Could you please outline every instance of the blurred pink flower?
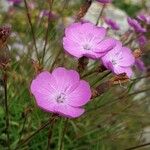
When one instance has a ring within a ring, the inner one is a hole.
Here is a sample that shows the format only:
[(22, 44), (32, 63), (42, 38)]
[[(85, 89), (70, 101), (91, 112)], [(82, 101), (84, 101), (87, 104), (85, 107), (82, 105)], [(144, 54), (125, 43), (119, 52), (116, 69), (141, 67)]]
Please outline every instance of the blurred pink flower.
[(23, 1), (21, 0), (6, 0), (9, 2), (13, 4), (19, 4)]
[(102, 27), (98, 27), (91, 23), (83, 23), (79, 22), (81, 23), (74, 23), (65, 29), (65, 36), (63, 39), (63, 44), (65, 51), (74, 56), (78, 58), (80, 58), (84, 56), (95, 59), (103, 56), (110, 50), (115, 47), (116, 43), (116, 41), (115, 39), (106, 37), (106, 29)]
[(41, 108), (49, 112), (55, 113), (65, 117), (74, 118), (78, 117), (84, 113), (84, 108), (83, 110), (82, 106), (89, 102), (91, 97), (91, 92), (89, 84), (85, 81), (80, 79), (79, 75), (76, 71), (72, 70), (68, 70), (64, 68), (60, 67), (61, 68), (57, 68), (51, 73), (50, 74), (47, 70), (41, 73), (32, 81), (31, 86), (31, 91), (35, 98), (37, 105)]
[(139, 22), (135, 19), (131, 19), (129, 16), (127, 20), (129, 24), (136, 32), (144, 33), (142, 32), (146, 32), (146, 29), (141, 26)]
[(140, 46), (144, 46), (147, 42), (147, 38), (143, 35), (138, 38), (138, 42)]
[(150, 16), (149, 16), (145, 14), (142, 14), (138, 15), (137, 19), (138, 19), (143, 22), (147, 24), (150, 24)]
[(39, 15), (40, 18), (45, 17), (49, 17), (51, 19), (56, 19), (57, 17), (54, 13), (50, 12), (48, 11), (50, 10), (42, 10)]
[(146, 68), (144, 62), (140, 59), (136, 59), (135, 61), (135, 65), (137, 68), (138, 69), (142, 72), (146, 70)]
[(113, 1), (111, 0), (97, 0), (97, 1), (105, 4), (106, 3), (111, 3)]
[(111, 19), (109, 19), (105, 18), (105, 20), (106, 24), (110, 26), (111, 28), (111, 29), (115, 30), (119, 30), (119, 27), (117, 23)]
[(132, 73), (132, 69), (131, 68), (134, 64), (135, 63), (135, 59), (131, 51), (131, 50), (126, 47), (122, 47), (122, 46), (121, 42), (118, 41), (115, 48), (110, 51), (104, 56), (102, 57), (102, 61), (105, 67), (113, 72), (118, 75), (118, 74), (127, 73), (125, 74), (129, 77), (131, 77)]

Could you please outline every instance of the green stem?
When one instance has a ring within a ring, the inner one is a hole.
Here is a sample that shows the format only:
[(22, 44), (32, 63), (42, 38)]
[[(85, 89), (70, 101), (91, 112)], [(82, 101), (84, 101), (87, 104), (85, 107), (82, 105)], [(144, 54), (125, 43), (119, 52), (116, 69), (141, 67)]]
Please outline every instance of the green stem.
[(17, 146), (18, 147), (22, 137), (24, 129), (25, 129), (25, 125), (27, 120), (26, 115), (23, 122), (23, 124), (20, 134), (18, 144), (15, 149), (16, 150), (17, 150)]
[(4, 98), (5, 108), (6, 116), (5, 114), (6, 120), (5, 118), (6, 124), (6, 128), (7, 142), (8, 149), (10, 150), (10, 143), (9, 128), (9, 111), (8, 104), (7, 89), (7, 74), (5, 70), (4, 73), (3, 77), (4, 91)]
[(150, 143), (147, 143), (133, 147), (125, 149), (126, 150), (130, 150), (141, 149), (143, 147), (150, 146)]
[(56, 117), (57, 116), (52, 116), (51, 120), (50, 121), (50, 126), (48, 134), (48, 143), (47, 150), (50, 150), (51, 139), (52, 135), (53, 128), (55, 123)]
[(44, 129), (50, 124), (50, 123), (49, 119), (45, 124), (40, 127), (33, 133), (29, 136), (23, 141), (21, 142), (23, 143), (19, 143), (22, 145), (19, 145), (15, 148), (17, 149), (26, 143), (30, 140), (37, 134)]
[(63, 123), (63, 119), (61, 120), (60, 125), (59, 135), (58, 146), (58, 150), (62, 150), (63, 146), (64, 137), (66, 132), (68, 120), (68, 118), (66, 118), (64, 122), (64, 126), (65, 127), (61, 128)]
[(98, 25), (99, 21), (102, 16), (106, 5), (104, 4), (102, 7), (102, 8), (98, 17), (96, 24), (96, 27)]

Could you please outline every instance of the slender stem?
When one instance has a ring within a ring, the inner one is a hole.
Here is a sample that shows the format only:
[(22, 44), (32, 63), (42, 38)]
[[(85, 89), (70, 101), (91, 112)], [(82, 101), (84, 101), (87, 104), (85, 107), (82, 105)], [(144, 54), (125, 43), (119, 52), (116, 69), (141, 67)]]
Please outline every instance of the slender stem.
[(48, 38), (50, 26), (50, 14), (52, 10), (52, 7), (54, 0), (48, 0), (50, 1), (49, 4), (49, 10), (48, 21), (47, 19), (48, 25), (46, 31), (45, 38), (45, 42), (43, 50), (42, 62), (41, 63), (43, 64), (46, 51), (46, 47), (48, 42)]
[(139, 90), (134, 92), (127, 95), (126, 94), (122, 96), (120, 96), (117, 98), (111, 101), (112, 102), (105, 103), (97, 107), (90, 109), (88, 112), (94, 111), (102, 107), (106, 107), (107, 105), (110, 106), (123, 99), (126, 98), (133, 96), (137, 94), (145, 92), (150, 91), (150, 88), (146, 88), (148, 89)]
[(125, 149), (126, 150), (133, 150), (137, 149), (148, 146), (150, 145), (150, 141), (149, 143), (147, 143), (133, 147)]
[[(25, 115), (22, 128), (20, 134), (18, 144), (19, 144), (21, 140), (23, 134), (24, 128), (25, 130), (25, 126), (27, 119)], [(17, 150), (18, 145), (17, 145), (15, 149), (16, 150)]]
[(110, 71), (108, 72), (102, 76), (101, 76), (95, 81), (93, 82), (95, 83), (92, 83), (91, 87), (95, 86), (95, 85), (97, 82), (102, 80), (106, 77), (112, 73)]
[(133, 42), (135, 40), (139, 38), (142, 34), (139, 34), (135, 37), (131, 38), (128, 42), (124, 43), (124, 46), (126, 46)]
[(52, 135), (53, 128), (56, 118), (56, 116), (52, 116), (52, 119), (50, 121), (50, 125), (51, 125), (49, 129), (48, 136), (48, 143), (47, 150), (50, 150), (51, 139)]
[(104, 4), (102, 7), (102, 8), (98, 17), (96, 24), (96, 27), (98, 25), (99, 21), (102, 16), (106, 5)]
[(56, 62), (57, 62), (58, 58), (61, 54), (61, 53), (60, 49), (56, 55), (55, 60), (53, 62), (51, 66), (51, 69), (49, 70), (53, 70), (54, 67)]
[(22, 145), (20, 145), (15, 149), (17, 149), (26, 143), (30, 140), (37, 134), (44, 129), (50, 124), (50, 123), (49, 119), (46, 123), (39, 128), (33, 133), (24, 140), (21, 144)]
[(5, 118), (6, 124), (6, 128), (7, 142), (8, 149), (10, 150), (10, 143), (9, 128), (9, 111), (8, 104), (7, 89), (7, 74), (5, 70), (4, 73), (3, 77), (4, 91), (4, 98), (5, 108), (6, 116), (5, 114), (6, 120)]
[(58, 146), (58, 150), (62, 150), (64, 138), (66, 132), (68, 120), (68, 119), (67, 117), (64, 123), (64, 127), (62, 131), (62, 134), (58, 136), (60, 136), (60, 142)]
[(35, 49), (35, 50), (37, 57), (37, 58), (40, 63), (40, 60), (38, 54), (38, 49), (37, 48), (35, 35), (33, 25), (32, 23), (30, 14), (27, 2), (28, 1), (24, 0), (24, 2), (26, 10), (27, 17), (30, 25), (32, 36)]

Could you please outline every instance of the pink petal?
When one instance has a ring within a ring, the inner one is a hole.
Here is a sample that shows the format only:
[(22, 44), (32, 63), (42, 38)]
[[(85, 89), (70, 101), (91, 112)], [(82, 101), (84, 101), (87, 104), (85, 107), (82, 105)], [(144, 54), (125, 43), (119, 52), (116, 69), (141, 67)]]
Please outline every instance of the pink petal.
[(116, 40), (111, 38), (107, 38), (109, 39), (106, 39), (102, 41), (98, 44), (96, 46), (93, 51), (99, 53), (106, 52), (114, 48), (116, 44)]
[(116, 40), (116, 45), (113, 49), (106, 53), (107, 54), (102, 57), (102, 61), (105, 67), (109, 69), (110, 63), (111, 60), (116, 57), (118, 52), (120, 53), (122, 47), (122, 43), (121, 42)]
[[(106, 29), (102, 27), (98, 27), (94, 25), (91, 23), (84, 23), (83, 25), (82, 23), (81, 31), (82, 29), (83, 36), (86, 41), (90, 40), (94, 40), (95, 42), (99, 42), (103, 40), (106, 34)], [(80, 39), (79, 39), (80, 41), (82, 40)]]
[(77, 87), (79, 83), (79, 75), (76, 71), (72, 70), (66, 70), (65, 68), (59, 67), (60, 68), (56, 68), (52, 73), (52, 74), (56, 81), (58, 86), (58, 89), (57, 90), (62, 92), (69, 93)]
[(48, 112), (53, 112), (54, 114), (55, 110), (55, 106), (58, 104), (53, 100), (52, 101), (51, 96), (44, 93), (40, 93), (36, 91), (35, 93), (34, 91), (34, 96), (36, 100), (37, 105), (42, 109)]
[(128, 67), (132, 66), (135, 62), (135, 58), (132, 53), (130, 49), (126, 47), (124, 47), (121, 49), (122, 53), (121, 56), (122, 54), (123, 59), (119, 60), (118, 63), (120, 66), (124, 67)]
[(77, 108), (67, 105), (62, 104), (60, 105), (55, 106), (55, 113), (57, 113), (62, 116), (65, 117), (71, 118), (75, 118), (81, 116), (84, 112), (85, 110), (82, 108)]
[(85, 81), (81, 80), (79, 86), (72, 92), (67, 96), (67, 101), (68, 99), (67, 103), (72, 106), (77, 107), (85, 105), (88, 101), (90, 101), (91, 96), (91, 92), (89, 84)]
[(46, 71), (41, 73), (32, 81), (30, 89), (31, 89), (31, 92), (34, 96), (36, 100), (37, 105), (43, 109), (45, 109), (45, 110), (53, 112), (53, 105), (55, 102), (56, 101), (52, 101), (51, 95), (56, 92), (57, 87), (55, 79), (49, 72)]
[(133, 73), (131, 67), (118, 67), (120, 66), (116, 67), (113, 69), (114, 73), (116, 73), (118, 75), (123, 73), (127, 73), (125, 74), (130, 78), (131, 77)]
[(34, 94), (34, 92), (45, 93), (49, 94), (53, 92), (57, 89), (56, 81), (52, 75), (47, 71), (45, 71), (43, 72), (38, 75), (37, 76), (32, 82), (31, 85), (30, 89), (31, 89), (32, 94)]
[(63, 45), (65, 50), (70, 54), (78, 58), (81, 58), (83, 55), (83, 51), (80, 50), (83, 48), (81, 48), (79, 43), (73, 41), (68, 38), (64, 37), (63, 40)]

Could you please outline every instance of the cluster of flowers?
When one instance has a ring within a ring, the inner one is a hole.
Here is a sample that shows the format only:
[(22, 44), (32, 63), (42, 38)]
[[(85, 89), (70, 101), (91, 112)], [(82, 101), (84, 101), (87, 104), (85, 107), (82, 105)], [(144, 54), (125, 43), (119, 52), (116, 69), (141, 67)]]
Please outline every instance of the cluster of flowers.
[[(121, 42), (117, 40), (107, 36), (107, 31), (104, 27), (99, 27), (89, 22), (78, 22), (72, 24), (65, 29), (65, 34), (63, 40), (63, 46), (66, 52), (71, 55), (79, 59), (85, 57), (96, 60), (101, 61), (107, 69), (118, 75), (124, 73), (130, 78), (132, 74), (132, 69), (131, 69), (135, 62), (135, 59), (130, 49), (123, 46)], [(89, 83), (83, 80), (80, 80), (79, 73), (74, 70), (68, 70), (64, 68), (61, 67), (54, 69), (52, 73), (45, 71), (41, 73), (32, 81), (31, 86), (31, 91), (35, 98), (38, 106), (45, 110), (49, 112), (55, 113), (65, 117), (74, 118), (78, 117), (84, 113), (83, 105), (90, 101), (91, 95), (91, 91)], [(107, 0), (105, 0), (105, 2), (110, 2)], [(100, 3), (103, 0), (99, 0)]]
[(123, 46), (121, 42), (115, 39), (111, 38), (107, 36), (107, 31), (106, 29), (102, 27), (98, 27), (91, 23), (84, 23), (78, 22), (80, 23), (74, 23), (69, 26), (65, 31), (65, 36), (63, 39), (63, 43), (65, 51), (75, 57), (80, 58), (84, 56), (93, 59), (97, 60), (101, 60), (106, 68), (110, 70), (114, 73), (118, 75), (119, 74), (126, 73), (127, 77), (131, 77), (132, 73), (132, 71), (131, 67), (134, 65), (135, 59), (130, 49), (126, 47)]
[(128, 21), (129, 25), (133, 28), (135, 32), (138, 36), (138, 41), (141, 46), (143, 46), (147, 43), (147, 39), (145, 35), (147, 31), (148, 26), (150, 26), (150, 16), (145, 14), (142, 14), (138, 15), (136, 19), (131, 19), (133, 18), (128, 17)]
[[(102, 27), (98, 27), (91, 23), (84, 23), (78, 22), (80, 23), (74, 23), (67, 27), (65, 31), (65, 36), (63, 39), (63, 45), (66, 52), (77, 58), (86, 57), (94, 59), (99, 60), (101, 59), (106, 68), (112, 71), (117, 74), (126, 73), (130, 77), (132, 73), (131, 67), (134, 63), (134, 57), (130, 49), (122, 46), (121, 42), (120, 42), (115, 39), (107, 37), (106, 34), (107, 33), (106, 29)], [(79, 75), (76, 71), (72, 70), (67, 70), (64, 68), (57, 68), (51, 73), (47, 72), (43, 72), (38, 75), (35, 80), (32, 81), (31, 87), (31, 91), (35, 97), (37, 102), (38, 106), (47, 111), (59, 114), (68, 117), (74, 118), (80, 116), (85, 111), (81, 107), (89, 101), (91, 97), (91, 92), (89, 84), (86, 81), (80, 80)]]

